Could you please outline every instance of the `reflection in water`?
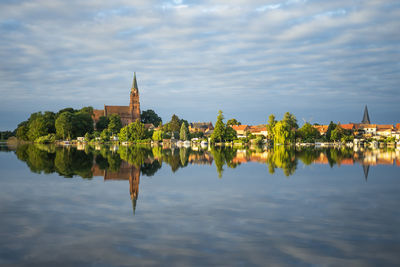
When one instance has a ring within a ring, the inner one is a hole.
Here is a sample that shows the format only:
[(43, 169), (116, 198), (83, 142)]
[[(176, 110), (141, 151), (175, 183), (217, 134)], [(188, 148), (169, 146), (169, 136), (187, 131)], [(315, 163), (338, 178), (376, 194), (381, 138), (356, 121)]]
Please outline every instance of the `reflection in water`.
[(52, 145), (21, 145), (14, 149), (18, 159), (26, 162), (32, 172), (39, 173), (57, 173), (65, 177), (70, 178), (77, 175), (89, 179), (95, 176), (103, 176), (105, 180), (129, 180), (130, 194), (134, 213), (139, 191), (140, 173), (146, 176), (152, 176), (161, 168), (163, 163), (168, 164), (173, 172), (190, 164), (210, 165), (214, 162), (219, 176), (221, 179), (225, 165), (232, 169), (241, 164), (249, 162), (257, 162), (268, 165), (268, 172), (272, 174), (280, 168), (287, 177), (294, 174), (300, 160), (304, 165), (317, 164), (325, 164), (331, 167), (345, 165), (352, 165), (357, 163), (363, 166), (364, 176), (367, 181), (370, 166), (385, 164), (400, 166), (400, 151), (395, 149), (377, 150), (355, 150), (347, 148), (329, 148), (321, 149), (309, 148), (295, 149), (290, 147), (278, 146), (273, 149), (263, 150), (259, 148), (244, 150), (240, 150), (230, 147), (212, 147), (207, 150), (184, 148), (168, 148), (144, 146), (115, 147), (101, 146), (94, 147), (88, 146), (75, 147), (71, 146), (63, 147)]

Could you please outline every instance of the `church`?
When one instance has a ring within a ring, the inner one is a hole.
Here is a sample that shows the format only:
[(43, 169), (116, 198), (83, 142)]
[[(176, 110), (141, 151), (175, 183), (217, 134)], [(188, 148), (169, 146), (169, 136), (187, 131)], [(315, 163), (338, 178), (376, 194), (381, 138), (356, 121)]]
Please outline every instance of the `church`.
[(106, 117), (112, 114), (116, 114), (119, 115), (123, 126), (125, 126), (140, 119), (140, 111), (139, 92), (136, 79), (136, 73), (134, 73), (133, 81), (130, 93), (130, 101), (129, 106), (118, 106), (104, 105), (104, 110), (93, 109), (93, 119), (94, 123), (98, 122), (101, 116), (105, 116)]

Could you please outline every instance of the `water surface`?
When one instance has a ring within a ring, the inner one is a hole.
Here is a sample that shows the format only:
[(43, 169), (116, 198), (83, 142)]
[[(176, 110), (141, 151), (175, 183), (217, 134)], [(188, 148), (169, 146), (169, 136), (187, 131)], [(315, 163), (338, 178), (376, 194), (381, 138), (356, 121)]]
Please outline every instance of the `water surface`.
[(60, 147), (40, 145), (27, 145), (14, 148), (0, 147), (0, 265), (31, 266), (77, 265), (88, 266), (177, 265), (203, 265), (245, 266), (286, 265), (387, 266), (400, 264), (400, 224), (399, 201), (400, 183), (399, 150), (310, 149), (296, 150), (282, 147), (266, 151), (259, 149), (238, 150), (230, 148), (194, 149), (170, 149), (142, 147)]

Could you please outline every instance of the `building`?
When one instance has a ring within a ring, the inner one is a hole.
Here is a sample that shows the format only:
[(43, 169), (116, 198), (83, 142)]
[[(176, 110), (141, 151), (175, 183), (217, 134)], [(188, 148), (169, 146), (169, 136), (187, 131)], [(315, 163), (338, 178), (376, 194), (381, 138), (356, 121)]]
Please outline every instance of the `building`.
[(236, 131), (237, 137), (246, 137), (247, 135), (247, 131), (249, 131), (249, 126), (247, 125), (231, 125), (232, 129)]
[(261, 135), (265, 137), (269, 136), (268, 135), (268, 133), (266, 125), (262, 125), (264, 124), (260, 125), (250, 126), (249, 129), (250, 133), (257, 136), (261, 136)]
[(190, 123), (188, 128), (190, 133), (198, 132), (202, 132), (204, 133), (210, 131), (214, 129), (212, 122), (199, 122), (195, 123)]
[(130, 94), (130, 101), (129, 106), (118, 106), (104, 105), (104, 109), (100, 110), (94, 109), (92, 116), (94, 123), (98, 122), (101, 116), (105, 116), (106, 117), (113, 114), (119, 115), (123, 126), (125, 126), (140, 119), (140, 109), (139, 92), (136, 79), (136, 75), (134, 72), (134, 76)]
[(313, 125), (314, 128), (317, 129), (320, 134), (321, 135), (325, 135), (327, 132), (329, 125)]

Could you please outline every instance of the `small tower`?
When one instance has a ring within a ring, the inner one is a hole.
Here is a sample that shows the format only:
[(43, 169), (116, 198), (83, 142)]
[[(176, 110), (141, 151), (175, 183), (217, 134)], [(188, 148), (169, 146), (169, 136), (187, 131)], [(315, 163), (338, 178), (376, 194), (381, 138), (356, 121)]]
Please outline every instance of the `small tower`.
[(140, 107), (139, 96), (139, 92), (136, 79), (136, 73), (134, 73), (134, 76), (130, 94), (130, 103), (129, 107), (131, 118), (131, 122), (133, 122), (137, 120), (138, 118), (140, 121)]
[(364, 113), (363, 118), (361, 123), (366, 124), (370, 124), (370, 120), (368, 112), (367, 106), (366, 104), (364, 111)]

